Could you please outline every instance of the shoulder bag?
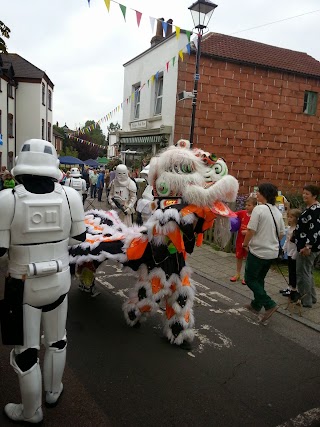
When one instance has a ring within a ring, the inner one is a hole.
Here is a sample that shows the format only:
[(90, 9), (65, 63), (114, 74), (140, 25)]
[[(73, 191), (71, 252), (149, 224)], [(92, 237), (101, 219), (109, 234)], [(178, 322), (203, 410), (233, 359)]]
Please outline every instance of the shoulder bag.
[(279, 235), (278, 230), (275, 219), (272, 213), (271, 209), (267, 203), (266, 205), (270, 211), (271, 214), (273, 219), (276, 230), (277, 238), (278, 236), (279, 249), (277, 259), (281, 261), (284, 259), (284, 253), (283, 248), (282, 248), (280, 239)]

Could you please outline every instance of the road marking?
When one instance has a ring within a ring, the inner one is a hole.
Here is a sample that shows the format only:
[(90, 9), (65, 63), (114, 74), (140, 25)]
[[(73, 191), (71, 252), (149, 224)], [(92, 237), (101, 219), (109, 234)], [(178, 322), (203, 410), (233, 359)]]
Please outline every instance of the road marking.
[(312, 423), (314, 423), (320, 421), (320, 408), (314, 408), (312, 409), (307, 411), (289, 420), (282, 424), (277, 426), (278, 427), (308, 427), (312, 425), (317, 425)]

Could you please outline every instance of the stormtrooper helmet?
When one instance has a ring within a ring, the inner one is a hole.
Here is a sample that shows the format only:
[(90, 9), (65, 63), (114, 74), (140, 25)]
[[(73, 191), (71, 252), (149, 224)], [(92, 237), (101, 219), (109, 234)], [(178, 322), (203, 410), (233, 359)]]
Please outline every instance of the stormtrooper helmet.
[(127, 185), (129, 177), (128, 172), (127, 166), (123, 164), (119, 164), (116, 168), (115, 174), (115, 178), (120, 184)]
[(39, 139), (30, 139), (25, 142), (22, 147), (20, 152), (15, 160), (15, 165), (11, 172), (13, 176), (28, 175), (44, 176), (53, 178), (58, 181), (62, 178), (62, 173), (59, 168), (59, 162), (55, 148), (50, 142)]
[(71, 168), (70, 173), (70, 177), (75, 177), (73, 178), (81, 177), (81, 174), (79, 169), (77, 168)]

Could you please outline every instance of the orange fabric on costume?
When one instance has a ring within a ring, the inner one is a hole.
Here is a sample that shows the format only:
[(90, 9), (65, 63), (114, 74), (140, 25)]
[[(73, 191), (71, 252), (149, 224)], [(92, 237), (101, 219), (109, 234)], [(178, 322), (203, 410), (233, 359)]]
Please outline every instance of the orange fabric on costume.
[(163, 290), (163, 286), (159, 277), (153, 277), (151, 281), (152, 289), (153, 294), (157, 294), (162, 288)]
[(140, 259), (144, 253), (146, 249), (148, 242), (148, 240), (143, 240), (139, 237), (140, 238), (135, 238), (131, 241), (130, 246), (127, 248), (127, 252), (126, 250), (128, 260), (133, 260)]

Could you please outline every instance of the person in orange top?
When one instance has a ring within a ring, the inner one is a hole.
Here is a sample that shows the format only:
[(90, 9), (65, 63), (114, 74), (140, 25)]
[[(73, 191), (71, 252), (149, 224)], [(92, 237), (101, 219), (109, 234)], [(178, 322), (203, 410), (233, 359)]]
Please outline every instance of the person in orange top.
[[(246, 208), (245, 210), (241, 210), (236, 213), (240, 221), (240, 227), (237, 235), (236, 244), (236, 274), (230, 278), (230, 282), (236, 282), (240, 280), (241, 271), (242, 267), (243, 260), (245, 260), (247, 256), (247, 250), (244, 249), (242, 245), (247, 231), (247, 226), (249, 222), (251, 214), (254, 208), (257, 204), (257, 199), (251, 196), (247, 198), (245, 206)], [(241, 284), (246, 285), (245, 281), (243, 279)]]

